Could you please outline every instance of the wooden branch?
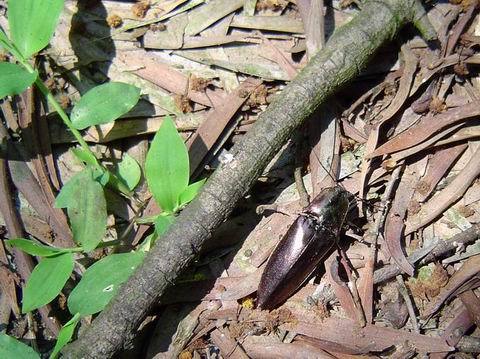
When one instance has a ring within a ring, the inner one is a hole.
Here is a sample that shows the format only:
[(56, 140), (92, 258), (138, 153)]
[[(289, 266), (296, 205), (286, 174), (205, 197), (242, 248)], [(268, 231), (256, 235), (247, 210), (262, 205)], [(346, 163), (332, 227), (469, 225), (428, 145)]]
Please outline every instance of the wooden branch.
[(357, 76), (381, 45), (394, 38), (400, 28), (407, 23), (414, 23), (428, 40), (433, 39), (435, 35), (429, 24), (422, 6), (418, 0), (371, 0), (365, 3), (360, 13), (350, 22), (336, 31), (327, 44), (283, 91), (259, 118), (255, 125), (232, 150), (233, 159), (227, 163), (223, 163), (212, 175), (199, 195), (178, 217), (168, 232), (160, 238), (143, 263), (120, 289), (117, 295), (106, 308), (81, 335), (78, 340), (65, 348), (63, 353), (66, 358), (104, 358), (113, 356), (134, 335), (138, 326), (167, 288), (189, 264), (216, 227), (223, 222), (233, 209), (238, 200), (244, 196), (269, 162), (297, 127), (312, 114), (317, 107), (326, 101), (330, 95)]

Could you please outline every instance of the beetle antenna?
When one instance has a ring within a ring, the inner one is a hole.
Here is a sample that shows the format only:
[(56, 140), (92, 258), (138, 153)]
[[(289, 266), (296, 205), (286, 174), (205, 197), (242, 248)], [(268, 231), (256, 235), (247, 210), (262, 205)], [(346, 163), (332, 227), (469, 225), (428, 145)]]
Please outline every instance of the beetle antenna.
[[(333, 181), (335, 184), (345, 189), (343, 185), (339, 183), (338, 178), (335, 177), (333, 175), (331, 172), (331, 168), (329, 171), (326, 167), (316, 153), (312, 147), (312, 152), (316, 158), (318, 162), (323, 169), (326, 173)], [(337, 176), (338, 177), (338, 173)]]

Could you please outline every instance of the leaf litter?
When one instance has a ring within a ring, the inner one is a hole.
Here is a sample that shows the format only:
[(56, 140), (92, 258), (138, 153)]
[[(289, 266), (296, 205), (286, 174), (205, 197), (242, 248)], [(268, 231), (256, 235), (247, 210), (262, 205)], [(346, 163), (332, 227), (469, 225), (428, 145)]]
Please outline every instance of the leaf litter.
[[(238, 211), (217, 232), (200, 259), (161, 300), (163, 311), (153, 312), (158, 334), (151, 337), (148, 355), (168, 358), (231, 357), (235, 358), (344, 357), (355, 355), (408, 356), (432, 353), (432, 357), (443, 357), (454, 351), (480, 352), (478, 336), (478, 236), (479, 206), (478, 123), (480, 94), (477, 67), (479, 63), (476, 1), (462, 6), (440, 3), (431, 8), (428, 16), (438, 31), (441, 51), (435, 51), (418, 37), (410, 38), (401, 48), (389, 47), (394, 60), (369, 67), (358, 80), (333, 99), (335, 110), (325, 109), (306, 127), (308, 140), (291, 141), (273, 160)], [(134, 4), (114, 1), (91, 2), (81, 5), (67, 1), (52, 45), (43, 53), (49, 60), (44, 67), (58, 99), (63, 95), (67, 107), (92, 87), (108, 80), (125, 82), (142, 89), (142, 102), (117, 122), (85, 129), (84, 136), (100, 159), (113, 164), (131, 152), (144, 169), (146, 137), (156, 132), (166, 115), (174, 115), (176, 125), (190, 149), (191, 171), (195, 175), (215, 168), (273, 98), (322, 45), (315, 30), (323, 25), (327, 35), (354, 15), (356, 7), (340, 8), (338, 0), (319, 10), (315, 1), (259, 0), (222, 1), (152, 0)], [(347, 174), (339, 182), (368, 202), (359, 203), (361, 209), (347, 233), (361, 242), (342, 241), (343, 257), (334, 251), (315, 275), (278, 309), (268, 312), (255, 309), (255, 293), (268, 256), (301, 210), (297, 189), (302, 181), (291, 179), (296, 167), (301, 175), (311, 170), (312, 176), (303, 176), (308, 193), (317, 193), (322, 186), (333, 185), (328, 173), (336, 165)], [(40, 143), (25, 143), (24, 147), (37, 146), (31, 169), (18, 160), (10, 166), (15, 187), (26, 199), (20, 202), (19, 214), (29, 234), (43, 242), (66, 246), (72, 238), (63, 213), (53, 209), (50, 183), (66, 182), (77, 170), (69, 149), (73, 139), (46, 106), (47, 128), (42, 120), (31, 127)], [(135, 244), (144, 236), (149, 226), (134, 221), (137, 215), (152, 216), (160, 211), (146, 190), (137, 190), (142, 206), (120, 197), (109, 201), (113, 239), (121, 236), (128, 222), (134, 225), (129, 231)], [(16, 136), (29, 126), (21, 116), (18, 121), (11, 107), (30, 105), (26, 97), (14, 104), (4, 101), (0, 106), (10, 133)], [(2, 292), (9, 293), (10, 305), (17, 313), (11, 278), (2, 271)], [(328, 111), (335, 125), (323, 129), (319, 140), (310, 134)], [(10, 209), (2, 205), (2, 220), (8, 222)], [(408, 295), (399, 295), (404, 280)], [(262, 215), (255, 214), (255, 207), (264, 206)], [(6, 4), (0, 1), (0, 11), (5, 12)], [(304, 164), (310, 156), (310, 168)]]

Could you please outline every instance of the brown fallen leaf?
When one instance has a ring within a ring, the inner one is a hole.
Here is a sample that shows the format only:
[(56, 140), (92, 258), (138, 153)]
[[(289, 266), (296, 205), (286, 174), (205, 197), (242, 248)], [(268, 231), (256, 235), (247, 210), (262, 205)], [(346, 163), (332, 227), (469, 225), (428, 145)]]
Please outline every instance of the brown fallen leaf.
[(211, 332), (210, 337), (212, 341), (220, 350), (220, 351), (225, 358), (238, 359), (247, 359), (249, 358), (239, 343), (235, 341), (235, 339), (231, 338), (229, 331), (225, 328), (218, 328)]
[(425, 205), (421, 207), (420, 212), (409, 218), (407, 220), (405, 231), (405, 236), (425, 226), (439, 216), (453, 204), (457, 202), (467, 190), (473, 181), (477, 178), (480, 173), (480, 161), (478, 161), (480, 154), (480, 146), (472, 156), (468, 163), (454, 179), (451, 183), (438, 194), (428, 201)]
[(430, 137), (444, 127), (455, 124), (461, 121), (480, 115), (480, 103), (474, 102), (461, 107), (451, 109), (440, 114), (427, 116), (409, 129), (396, 136), (379, 147), (371, 153), (366, 156), (371, 158), (399, 151), (413, 146), (420, 143)]
[(427, 171), (423, 177), (421, 178), (416, 187), (416, 199), (420, 202), (424, 202), (426, 198), (430, 195), (434, 188), (443, 177), (454, 162), (465, 150), (469, 146), (463, 143), (458, 145), (446, 148), (443, 148), (436, 151), (428, 161)]
[[(399, 88), (394, 98), (388, 107), (384, 111), (380, 113), (381, 118), (372, 128), (365, 147), (365, 151), (366, 155), (362, 161), (361, 170), (360, 193), (361, 198), (365, 198), (365, 191), (368, 180), (369, 173), (371, 172), (370, 165), (372, 156), (368, 156), (369, 154), (374, 153), (377, 147), (381, 130), (384, 124), (394, 116), (403, 105), (408, 97), (416, 69), (418, 65), (418, 61), (410, 49), (404, 44), (402, 51), (404, 55), (405, 63), (400, 81)], [(387, 79), (385, 82), (387, 87)]]
[(210, 112), (192, 137), (187, 141), (187, 145), (189, 152), (191, 173), (193, 173), (201, 163), (208, 152), (216, 143), (231, 119), (246, 100), (251, 92), (261, 85), (262, 81), (253, 78), (249, 78), (242, 83), (236, 90), (231, 93), (216, 107), (214, 111)]
[(415, 183), (416, 181), (413, 174), (406, 171), (403, 176), (396, 192), (395, 198), (391, 208), (387, 216), (385, 226), (385, 242), (389, 252), (394, 260), (401, 269), (410, 276), (413, 276), (414, 270), (413, 266), (408, 261), (402, 247), (401, 241), (403, 237), (404, 223), (404, 219), (412, 197), (415, 190)]
[(302, 318), (298, 318), (299, 322), (296, 324), (286, 324), (281, 326), (281, 328), (295, 331), (296, 333), (337, 344), (340, 349), (345, 348), (348, 354), (362, 354), (382, 351), (394, 345), (398, 346), (407, 341), (418, 351), (427, 353), (438, 352), (448, 352), (455, 349), (448, 345), (445, 340), (439, 337), (433, 337), (410, 332), (367, 324), (364, 328), (359, 327), (354, 320), (339, 318), (328, 318), (319, 323), (315, 323), (302, 321)]
[(476, 325), (478, 327), (480, 327), (480, 300), (477, 296), (473, 290), (467, 290), (467, 291), (460, 293), (459, 296), (460, 299), (468, 311), (473, 321)]
[[(119, 61), (123, 62), (126, 68), (134, 68), (132, 72), (142, 78), (151, 82), (172, 93), (180, 95), (186, 95), (188, 90), (188, 84), (189, 80), (187, 76), (176, 70), (172, 67), (162, 63), (152, 55), (146, 55), (145, 53), (124, 51), (117, 55)], [(203, 92), (191, 91), (187, 93), (189, 99), (197, 103), (214, 108), (218, 104), (223, 103), (224, 91), (215, 92), (209, 97)]]
[(440, 147), (439, 143), (447, 137), (453, 137), (457, 131), (463, 127), (463, 123), (457, 123), (457, 124), (447, 127), (443, 129), (439, 132), (431, 137), (414, 146), (400, 151), (395, 153), (391, 154), (390, 160), (398, 162), (406, 158), (414, 155), (424, 150), (426, 150), (434, 146)]
[(296, 341), (292, 343), (253, 343), (247, 342), (243, 345), (247, 353), (251, 358), (274, 359), (282, 359), (301, 358), (305, 359), (309, 358), (324, 359), (332, 359), (336, 358), (316, 346), (304, 341)]
[(340, 277), (338, 272), (339, 268), (338, 253), (333, 253), (325, 262), (326, 269), (328, 282), (330, 283), (341, 306), (346, 313), (348, 317), (354, 320), (357, 318), (357, 310), (351, 293), (347, 285)]

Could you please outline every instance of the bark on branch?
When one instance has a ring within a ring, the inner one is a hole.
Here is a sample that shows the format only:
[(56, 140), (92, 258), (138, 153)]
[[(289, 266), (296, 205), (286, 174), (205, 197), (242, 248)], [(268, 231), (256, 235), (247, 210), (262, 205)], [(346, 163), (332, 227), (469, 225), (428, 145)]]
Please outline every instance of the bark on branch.
[(63, 353), (66, 358), (104, 358), (113, 356), (134, 333), (141, 322), (166, 289), (189, 264), (216, 227), (228, 216), (239, 199), (244, 196), (269, 162), (298, 126), (305, 120), (334, 92), (358, 75), (378, 48), (385, 42), (394, 38), (400, 28), (407, 23), (414, 23), (426, 39), (433, 39), (435, 35), (426, 17), (424, 9), (418, 0), (371, 0), (365, 3), (360, 13), (350, 22), (336, 31), (327, 44), (283, 91), (260, 117), (252, 129), (232, 150), (233, 160), (220, 166), (211, 177), (200, 194), (178, 217), (170, 229), (156, 244), (143, 263), (123, 286), (108, 306), (81, 335), (78, 340), (66, 347)]

